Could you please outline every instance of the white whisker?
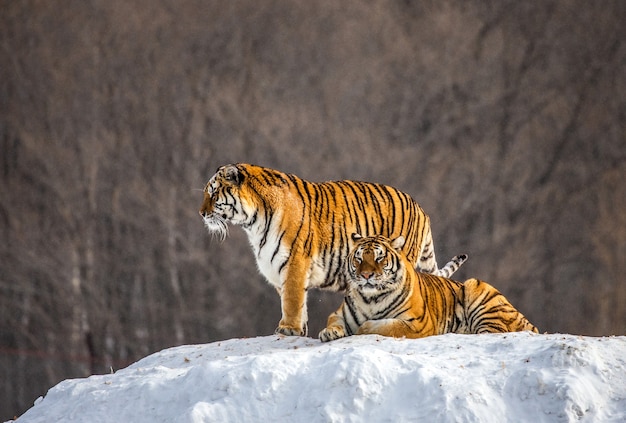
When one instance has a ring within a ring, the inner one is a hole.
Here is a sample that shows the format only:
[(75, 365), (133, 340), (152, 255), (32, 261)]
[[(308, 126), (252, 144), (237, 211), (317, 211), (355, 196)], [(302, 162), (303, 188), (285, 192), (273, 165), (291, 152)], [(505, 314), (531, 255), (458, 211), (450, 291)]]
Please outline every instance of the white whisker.
[(205, 226), (212, 236), (218, 238), (222, 243), (229, 234), (229, 229), (226, 221), (219, 215), (215, 215), (211, 217), (207, 217), (203, 218)]

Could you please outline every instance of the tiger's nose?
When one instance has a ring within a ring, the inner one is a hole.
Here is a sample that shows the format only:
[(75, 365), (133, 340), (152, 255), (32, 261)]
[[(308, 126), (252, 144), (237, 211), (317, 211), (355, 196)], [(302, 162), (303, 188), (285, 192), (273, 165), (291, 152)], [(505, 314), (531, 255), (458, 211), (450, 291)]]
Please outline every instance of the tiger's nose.
[(373, 272), (371, 271), (363, 270), (362, 272), (361, 270), (361, 275), (364, 279), (368, 280), (373, 276)]

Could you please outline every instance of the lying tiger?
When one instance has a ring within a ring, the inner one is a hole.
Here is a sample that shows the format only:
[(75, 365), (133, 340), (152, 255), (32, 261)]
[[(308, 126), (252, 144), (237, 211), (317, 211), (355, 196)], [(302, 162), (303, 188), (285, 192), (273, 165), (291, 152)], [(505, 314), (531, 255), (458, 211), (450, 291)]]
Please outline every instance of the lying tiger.
[(304, 180), (292, 174), (249, 164), (233, 164), (220, 167), (205, 186), (202, 206), (199, 211), (206, 227), (223, 238), (228, 234), (228, 224), (240, 226), (246, 232), (261, 273), (277, 290), (281, 299), (282, 317), (275, 332), (286, 335), (306, 335), (307, 319), (306, 297), (308, 289), (315, 288), (340, 292), (346, 288), (345, 261), (351, 246), (350, 233), (380, 234), (392, 237), (403, 235), (406, 239), (403, 251), (411, 264), (423, 272), (449, 276), (467, 259), (466, 255), (456, 256), (442, 268), (437, 266), (429, 217), (412, 197), (392, 187), (378, 184), (345, 180), (317, 183)]
[(347, 259), (348, 287), (344, 301), (337, 311), (329, 316), (327, 326), (319, 334), (319, 339), (324, 342), (355, 334), (376, 334), (394, 337), (417, 338), (448, 333), (472, 334), (493, 332), (538, 331), (520, 312), (516, 310), (502, 294), (489, 284), (473, 278), (461, 283), (446, 278), (417, 272), (401, 251), (404, 241), (402, 235), (392, 241), (382, 236), (363, 237), (354, 233), (355, 246), (351, 251)]

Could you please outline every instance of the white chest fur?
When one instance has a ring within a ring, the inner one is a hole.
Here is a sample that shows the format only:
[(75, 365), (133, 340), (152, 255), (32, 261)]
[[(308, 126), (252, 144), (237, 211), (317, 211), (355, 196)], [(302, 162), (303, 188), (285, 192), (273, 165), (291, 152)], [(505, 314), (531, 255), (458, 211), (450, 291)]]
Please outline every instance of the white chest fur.
[(246, 229), (247, 235), (256, 259), (258, 268), (261, 274), (267, 279), (269, 283), (277, 288), (282, 287), (282, 280), (280, 272), (280, 267), (288, 257), (288, 250), (281, 245), (280, 246), (279, 229), (273, 222), (266, 234), (264, 222), (258, 222), (258, 224)]

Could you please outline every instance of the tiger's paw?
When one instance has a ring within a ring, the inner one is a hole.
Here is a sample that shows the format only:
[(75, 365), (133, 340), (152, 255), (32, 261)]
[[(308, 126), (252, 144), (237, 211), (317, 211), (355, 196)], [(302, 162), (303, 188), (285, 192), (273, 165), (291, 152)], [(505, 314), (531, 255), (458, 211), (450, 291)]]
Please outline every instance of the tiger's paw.
[(275, 329), (275, 334), (278, 334), (288, 336), (305, 336), (306, 334), (306, 329), (304, 328), (298, 328), (281, 324)]
[(321, 342), (327, 342), (341, 338), (346, 336), (343, 328), (338, 326), (331, 326), (333, 327), (328, 327), (322, 330), (318, 336)]
[(381, 326), (375, 321), (369, 320), (367, 321), (366, 321), (359, 327), (357, 331), (357, 335), (372, 334), (376, 334), (377, 332), (378, 326)]

